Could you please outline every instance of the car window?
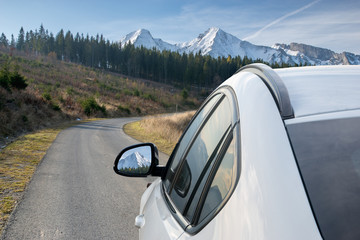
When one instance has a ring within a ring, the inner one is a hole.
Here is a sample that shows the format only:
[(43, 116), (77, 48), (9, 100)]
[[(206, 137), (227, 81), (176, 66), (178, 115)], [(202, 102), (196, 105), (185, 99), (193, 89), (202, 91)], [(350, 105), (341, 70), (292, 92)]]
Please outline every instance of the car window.
[(201, 124), (206, 118), (210, 111), (223, 95), (221, 94), (216, 94), (208, 101), (195, 117), (181, 138), (175, 153), (173, 153), (173, 157), (170, 161), (170, 166), (168, 170), (165, 178), (164, 183), (165, 188), (169, 190), (169, 187), (172, 181), (177, 168), (181, 158), (186, 148), (198, 129)]
[(204, 176), (204, 174), (218, 154), (221, 146), (232, 124), (232, 112), (228, 98), (225, 97), (204, 125), (198, 134), (187, 152), (183, 161), (179, 166), (180, 168), (178, 175), (173, 184), (173, 189), (170, 193), (170, 197), (177, 208), (183, 214), (186, 206), (186, 205), (195, 187), (199, 185), (202, 179), (200, 176)]
[(234, 183), (235, 177), (235, 173), (236, 169), (234, 168), (235, 164), (234, 165), (235, 153), (235, 140), (233, 139), (224, 156), (209, 189), (204, 203), (202, 209), (200, 216), (199, 221), (200, 222), (214, 210), (218, 208), (223, 201), (227, 196), (231, 188)]
[[(232, 164), (233, 162), (234, 155), (233, 155), (234, 140), (231, 140), (233, 136), (232, 137), (232, 133), (229, 133), (225, 141), (224, 146), (225, 150), (221, 150), (222, 153), (219, 153), (218, 159), (216, 159), (216, 163), (214, 165), (214, 160), (210, 165), (210, 167), (206, 169), (204, 168), (205, 173), (203, 179), (202, 177), (201, 182), (197, 189), (194, 189), (194, 190), (185, 209), (184, 214), (185, 218), (190, 222), (195, 223), (193, 222), (198, 220), (192, 218), (196, 215), (196, 211), (199, 211), (199, 206), (202, 205), (200, 198), (204, 195), (206, 196), (208, 187), (206, 187), (206, 184), (210, 184), (212, 182), (208, 183), (209, 179), (208, 178), (212, 179), (217, 167), (221, 161), (229, 158), (232, 157)], [(224, 198), (221, 198), (219, 203), (219, 205), (222, 200)], [(229, 154), (230, 151), (232, 154), (231, 156)], [(231, 142), (230, 147), (229, 144), (230, 140)], [(233, 164), (230, 165), (233, 166)]]

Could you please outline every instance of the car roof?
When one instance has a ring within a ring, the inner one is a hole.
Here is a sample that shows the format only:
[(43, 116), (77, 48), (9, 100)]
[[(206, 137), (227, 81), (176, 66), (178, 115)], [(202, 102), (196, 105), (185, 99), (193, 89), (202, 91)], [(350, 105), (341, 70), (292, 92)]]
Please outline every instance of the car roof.
[(278, 75), (284, 84), (286, 86), (295, 118), (300, 117), (334, 112), (350, 110), (360, 109), (360, 66), (348, 65), (338, 65), (336, 66), (322, 66), (300, 67), (295, 67), (283, 69), (278, 69), (274, 70)]

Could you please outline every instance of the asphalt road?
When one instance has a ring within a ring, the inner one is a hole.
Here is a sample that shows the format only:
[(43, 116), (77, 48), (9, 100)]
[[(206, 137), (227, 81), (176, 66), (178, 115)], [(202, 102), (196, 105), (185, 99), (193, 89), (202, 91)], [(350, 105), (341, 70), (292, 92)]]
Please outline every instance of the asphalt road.
[[(122, 128), (124, 124), (135, 119), (112, 119), (87, 123), (72, 127), (61, 132), (52, 145), (36, 171), (33, 178), (26, 191), (22, 200), (11, 217), (1, 239), (133, 239), (138, 239), (138, 231), (134, 225), (134, 220), (139, 210), (140, 198), (145, 189), (148, 182), (152, 182), (155, 178), (129, 178), (117, 175), (112, 170), (114, 159), (122, 148), (138, 142), (124, 134)], [(167, 159), (166, 155), (160, 154), (160, 163), (165, 164)]]

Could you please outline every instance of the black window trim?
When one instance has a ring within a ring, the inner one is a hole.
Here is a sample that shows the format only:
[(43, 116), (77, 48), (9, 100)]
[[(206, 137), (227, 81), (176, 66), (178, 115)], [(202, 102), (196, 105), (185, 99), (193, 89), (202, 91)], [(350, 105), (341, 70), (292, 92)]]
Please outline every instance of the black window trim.
[[(204, 220), (197, 225), (192, 226), (191, 224), (182, 214), (176, 207), (176, 206), (172, 201), (170, 197), (171, 191), (167, 192), (164, 182), (161, 185), (161, 192), (170, 211), (175, 219), (184, 230), (185, 231), (192, 235), (194, 235), (201, 231), (222, 209), (226, 204), (231, 197), (239, 181), (241, 172), (241, 151), (240, 142), (241, 144), (240, 133), (241, 129), (240, 126), (240, 122), (239, 109), (235, 92), (230, 86), (221, 86), (215, 90), (204, 102), (192, 119), (183, 134), (180, 138), (178, 142), (180, 142), (187, 130), (199, 113), (203, 108), (212, 98), (219, 94), (223, 95), (214, 105), (204, 119), (207, 120), (202, 121), (199, 128), (189, 142), (188, 146), (186, 146), (186, 149), (181, 157), (185, 156), (189, 150), (198, 133), (203, 126), (226, 95), (229, 99), (232, 110), (232, 121), (231, 134), (235, 140), (235, 154), (236, 158), (234, 162), (236, 171), (234, 171), (234, 183), (228, 193), (226, 197), (219, 206), (212, 211)], [(166, 171), (164, 175), (165, 177), (175, 154), (179, 145), (177, 144), (169, 159), (169, 160), (166, 166)], [(172, 189), (175, 177), (169, 188)], [(184, 158), (179, 161), (183, 162)], [(211, 178), (210, 183), (213, 182)]]

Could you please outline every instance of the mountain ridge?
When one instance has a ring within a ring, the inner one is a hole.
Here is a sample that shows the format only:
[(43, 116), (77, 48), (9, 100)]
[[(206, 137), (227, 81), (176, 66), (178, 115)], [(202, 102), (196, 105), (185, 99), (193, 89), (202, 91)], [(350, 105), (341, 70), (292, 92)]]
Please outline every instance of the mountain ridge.
[(151, 165), (151, 161), (150, 160), (146, 158), (138, 152), (135, 152), (122, 159), (121, 158), (118, 164), (118, 168), (121, 169), (126, 168), (130, 168), (135, 169), (141, 167), (148, 167)]
[(292, 65), (298, 64), (299, 65), (360, 65), (360, 56), (350, 52), (336, 53), (331, 50), (300, 43), (281, 44), (277, 43), (272, 46), (266, 46), (256, 45), (249, 42), (241, 40), (235, 36), (226, 32), (219, 28), (213, 27), (200, 34), (195, 38), (187, 42), (172, 44), (166, 42), (159, 38), (153, 38), (149, 30), (141, 29), (128, 34), (120, 40), (122, 45), (130, 43), (137, 47), (144, 47), (150, 49), (156, 48), (161, 51), (166, 50), (179, 52), (180, 54), (185, 53), (189, 54), (191, 53), (195, 54), (200, 52), (203, 55), (208, 55), (214, 58), (231, 56), (232, 57), (241, 56), (243, 59), (245, 56), (254, 60), (261, 59), (272, 64), (276, 63), (280, 64), (284, 63)]

